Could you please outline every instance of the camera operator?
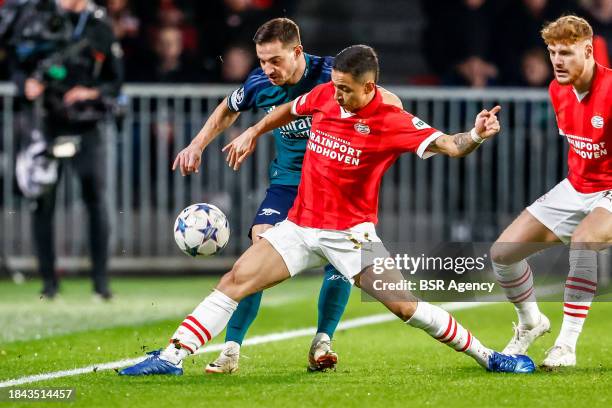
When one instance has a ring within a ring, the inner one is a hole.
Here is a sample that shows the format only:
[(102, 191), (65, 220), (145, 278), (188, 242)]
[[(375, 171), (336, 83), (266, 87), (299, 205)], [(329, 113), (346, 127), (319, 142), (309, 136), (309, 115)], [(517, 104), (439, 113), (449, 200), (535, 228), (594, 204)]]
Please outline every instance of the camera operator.
[[(40, 271), (44, 284), (41, 295), (51, 299), (55, 297), (59, 288), (55, 268), (53, 219), (56, 197), (57, 176), (64, 164), (70, 164), (78, 176), (89, 219), (89, 243), (91, 251), (93, 288), (97, 298), (107, 300), (112, 297), (107, 278), (110, 226), (105, 194), (106, 184), (106, 153), (101, 121), (108, 117), (109, 108), (118, 95), (122, 80), (121, 49), (115, 38), (104, 9), (87, 0), (16, 0), (5, 3), (4, 14), (0, 20), (0, 36), (8, 38), (12, 52), (11, 77), (17, 86), (17, 106), (16, 131), (23, 147), (17, 161), (18, 184), (25, 196), (32, 199), (34, 243)], [(31, 170), (33, 164), (39, 167), (36, 171)]]

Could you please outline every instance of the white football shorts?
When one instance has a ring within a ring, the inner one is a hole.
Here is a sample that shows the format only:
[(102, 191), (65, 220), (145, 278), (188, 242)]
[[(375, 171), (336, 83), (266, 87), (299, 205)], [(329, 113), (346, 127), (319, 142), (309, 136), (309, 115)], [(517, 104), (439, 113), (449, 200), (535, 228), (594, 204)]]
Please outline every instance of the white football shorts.
[(379, 257), (386, 258), (389, 254), (376, 233), (374, 224), (369, 222), (359, 224), (346, 230), (333, 230), (303, 227), (299, 226), (287, 219), (259, 235), (269, 241), (283, 259), (291, 275), (294, 276), (306, 270), (322, 266), (330, 263), (343, 275), (354, 284), (354, 277), (361, 272), (364, 268), (373, 264), (375, 258)]
[(612, 190), (603, 191), (594, 193), (581, 193), (575, 190), (568, 179), (564, 179), (552, 189), (526, 208), (534, 217), (554, 233), (565, 244), (570, 243), (572, 234), (581, 221), (591, 212), (596, 208), (601, 207), (612, 213)]

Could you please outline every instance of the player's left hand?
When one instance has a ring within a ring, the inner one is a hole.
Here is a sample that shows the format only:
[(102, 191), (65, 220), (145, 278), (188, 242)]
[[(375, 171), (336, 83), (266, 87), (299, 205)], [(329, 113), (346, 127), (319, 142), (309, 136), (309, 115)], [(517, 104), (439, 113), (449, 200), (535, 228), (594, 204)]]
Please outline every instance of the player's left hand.
[(255, 130), (251, 127), (234, 139), (222, 149), (223, 152), (227, 152), (226, 160), (231, 168), (235, 171), (237, 171), (246, 158), (255, 150), (257, 139)]
[(96, 99), (101, 95), (97, 89), (80, 86), (75, 86), (68, 91), (64, 96), (63, 100), (68, 106), (76, 102), (87, 100)]
[(487, 139), (497, 134), (500, 130), (500, 125), (498, 119), (496, 115), (502, 108), (498, 105), (490, 110), (483, 109), (476, 117), (475, 124), (475, 129), (478, 135), (483, 139)]

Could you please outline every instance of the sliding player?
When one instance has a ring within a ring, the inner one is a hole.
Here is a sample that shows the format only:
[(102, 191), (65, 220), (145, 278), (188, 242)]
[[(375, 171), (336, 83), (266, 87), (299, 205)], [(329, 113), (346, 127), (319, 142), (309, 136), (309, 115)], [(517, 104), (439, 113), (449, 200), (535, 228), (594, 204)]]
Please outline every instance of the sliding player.
[(320, 85), (291, 103), (280, 106), (254, 126), (226, 146), (229, 164), (236, 169), (254, 149), (258, 138), (269, 130), (285, 125), (297, 117), (312, 116), (312, 125), (302, 169), (302, 177), (297, 196), (287, 220), (264, 232), (261, 239), (248, 249), (222, 278), (213, 293), (204, 299), (176, 330), (169, 345), (140, 363), (121, 371), (120, 375), (182, 374), (182, 360), (219, 334), (227, 324), (241, 299), (255, 292), (275, 285), (305, 270), (328, 262), (369, 295), (380, 301), (403, 321), (422, 330), (457, 351), (466, 353), (486, 369), (497, 372), (528, 373), (536, 369), (528, 356), (514, 356), (501, 354), (486, 347), (447, 312), (439, 307), (416, 299), (407, 291), (378, 291), (373, 283), (380, 278), (396, 284), (403, 277), (393, 268), (380, 275), (372, 269), (372, 256), (388, 256), (375, 230), (380, 182), (384, 173), (403, 152), (412, 152), (423, 158), (439, 153), (459, 158), (473, 151), (485, 140), (499, 132), (500, 126), (496, 117), (499, 107), (482, 111), (476, 116), (474, 128), (469, 132), (452, 135), (443, 134), (407, 112), (385, 102), (376, 84), (379, 70), (377, 56), (372, 48), (362, 45), (347, 47), (335, 57), (332, 73), (332, 82)]

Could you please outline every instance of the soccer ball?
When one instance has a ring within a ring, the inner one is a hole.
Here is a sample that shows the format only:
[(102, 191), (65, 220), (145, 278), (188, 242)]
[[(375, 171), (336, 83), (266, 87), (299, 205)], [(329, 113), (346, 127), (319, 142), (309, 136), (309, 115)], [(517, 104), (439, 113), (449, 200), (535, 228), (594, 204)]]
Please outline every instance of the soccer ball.
[(197, 203), (189, 206), (180, 212), (174, 224), (174, 234), (175, 240), (179, 248), (186, 254), (192, 257), (197, 258), (206, 257), (214, 255), (221, 251), (227, 245), (230, 234), (230, 230), (228, 220), (224, 214), (220, 209), (213, 205), (205, 203)]

